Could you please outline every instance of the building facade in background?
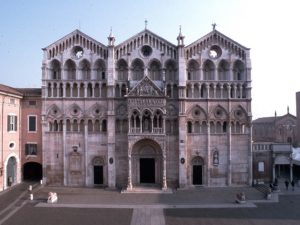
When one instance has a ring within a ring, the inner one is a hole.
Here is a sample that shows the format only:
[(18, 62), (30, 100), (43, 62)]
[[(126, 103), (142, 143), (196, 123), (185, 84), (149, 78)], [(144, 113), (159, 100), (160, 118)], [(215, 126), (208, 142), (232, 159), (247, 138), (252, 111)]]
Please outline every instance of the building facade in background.
[(16, 89), (24, 95), (21, 102), (21, 127), (20, 125), (21, 133), (21, 160), (22, 176), (23, 180), (42, 180), (42, 135), (41, 112), (42, 108), (41, 93), (41, 88), (20, 88)]
[(20, 139), (21, 105), (22, 93), (10, 87), (0, 84), (0, 145), (0, 191), (20, 182), (21, 180), (21, 152)]
[(293, 165), (292, 154), (292, 146), (297, 147), (297, 118), (290, 113), (288, 108), (287, 114), (282, 116), (277, 116), (275, 112), (275, 117), (269, 117), (259, 118), (253, 121), (253, 175), (254, 183), (264, 183), (273, 182), (277, 178), (293, 180), (295, 172), (293, 171), (299, 170)]
[(214, 26), (213, 31), (185, 47), (184, 37), (180, 32), (177, 38), (178, 44), (174, 44), (146, 29), (121, 43), (115, 46), (115, 37), (110, 33), (107, 46), (81, 32), (76, 30), (43, 49), (44, 55), (42, 66), (42, 126), (43, 148), (43, 176), (48, 184), (75, 186), (96, 186), (121, 187), (130, 190), (134, 187), (142, 185), (152, 185), (165, 189), (169, 187), (216, 186), (244, 185), (252, 182), (251, 127), (251, 65), (249, 49), (241, 45), (217, 31)]

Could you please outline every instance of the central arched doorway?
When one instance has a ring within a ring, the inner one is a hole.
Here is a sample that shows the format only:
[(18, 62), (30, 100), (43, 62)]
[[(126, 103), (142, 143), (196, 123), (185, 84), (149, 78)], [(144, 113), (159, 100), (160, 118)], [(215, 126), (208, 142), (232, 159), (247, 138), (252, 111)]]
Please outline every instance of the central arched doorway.
[(42, 178), (42, 165), (40, 163), (34, 162), (28, 162), (24, 164), (23, 169), (23, 179), (26, 180), (35, 180), (33, 181), (41, 180)]
[(7, 169), (6, 167), (7, 175), (7, 186), (10, 186), (14, 184), (15, 182), (16, 184), (17, 172), (17, 165), (16, 158), (14, 157), (10, 157), (7, 163)]
[(162, 187), (163, 167), (162, 151), (159, 145), (154, 140), (145, 139), (138, 142), (133, 146), (132, 155), (132, 181), (133, 185), (138, 186), (157, 186)]

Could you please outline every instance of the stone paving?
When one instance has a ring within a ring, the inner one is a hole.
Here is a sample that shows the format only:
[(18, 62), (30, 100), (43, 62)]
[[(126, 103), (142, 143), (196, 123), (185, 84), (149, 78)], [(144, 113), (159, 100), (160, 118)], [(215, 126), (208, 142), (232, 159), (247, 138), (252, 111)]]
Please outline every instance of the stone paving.
[[(133, 209), (131, 216), (131, 225), (136, 225), (140, 224), (147, 225), (166, 225), (165, 216), (166, 210), (179, 209), (216, 208), (220, 209), (239, 208), (257, 208), (256, 204), (270, 202), (278, 202), (278, 198), (278, 194), (274, 194), (273, 200), (266, 200), (262, 193), (251, 187), (202, 188), (185, 190), (178, 190), (173, 192), (173, 194), (157, 193), (145, 193), (141, 194), (131, 193), (122, 194), (116, 190), (109, 190), (93, 188), (81, 188), (53, 187), (36, 185), (32, 192), (34, 196), (34, 200), (30, 202), (29, 197), (28, 184), (23, 183), (6, 192), (0, 193), (0, 224), (2, 224), (27, 203), (32, 203), (37, 208), (65, 208), (92, 209), (111, 209), (115, 210), (122, 209)], [(285, 189), (284, 184), (279, 183), (281, 191), (279, 195), (300, 195), (300, 187), (296, 186), (294, 191)], [(47, 204), (46, 200), (49, 191), (57, 192), (59, 200), (57, 204)], [(247, 204), (235, 204), (235, 195), (239, 192), (245, 192), (247, 199)], [(9, 215), (4, 213), (10, 211)], [(1, 218), (1, 214), (6, 216)]]

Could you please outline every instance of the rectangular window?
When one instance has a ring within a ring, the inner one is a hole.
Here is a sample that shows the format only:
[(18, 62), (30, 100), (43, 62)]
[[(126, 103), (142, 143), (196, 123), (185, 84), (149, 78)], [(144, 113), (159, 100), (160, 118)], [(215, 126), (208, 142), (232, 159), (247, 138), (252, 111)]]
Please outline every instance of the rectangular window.
[(36, 116), (29, 116), (28, 119), (28, 131), (31, 132), (35, 132), (37, 130), (36, 127)]
[(10, 99), (10, 104), (15, 104), (15, 99)]
[(37, 155), (37, 144), (25, 144), (25, 155)]
[(30, 107), (31, 106), (35, 106), (36, 105), (36, 101), (32, 101), (34, 100), (30, 101), (29, 102)]
[(17, 116), (13, 115), (8, 115), (7, 120), (7, 130), (10, 131), (17, 131)]
[(264, 167), (264, 162), (258, 162), (258, 171), (260, 172), (264, 172), (265, 170), (264, 169), (265, 165)]

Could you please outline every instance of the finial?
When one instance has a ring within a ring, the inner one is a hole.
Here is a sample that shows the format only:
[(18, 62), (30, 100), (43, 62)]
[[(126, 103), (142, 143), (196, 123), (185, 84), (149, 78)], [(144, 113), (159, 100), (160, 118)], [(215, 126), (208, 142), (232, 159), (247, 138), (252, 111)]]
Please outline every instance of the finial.
[(113, 35), (112, 31), (112, 27), (110, 27), (110, 33), (108, 39), (108, 44), (111, 46), (113, 46), (115, 41), (115, 37)]
[(287, 106), (287, 114), (289, 114), (289, 106)]
[(182, 34), (182, 28), (180, 24), (179, 27), (179, 34), (177, 38), (178, 42), (178, 45), (182, 45), (183, 47), (184, 43), (184, 38), (185, 38)]
[(112, 31), (112, 27), (110, 27), (110, 32), (109, 37), (113, 37)]
[(275, 109), (275, 119), (277, 117), (277, 113)]
[(144, 22), (145, 22), (145, 31), (147, 28), (148, 20), (146, 18)]
[(217, 24), (215, 23), (212, 24), (213, 30), (214, 31)]

